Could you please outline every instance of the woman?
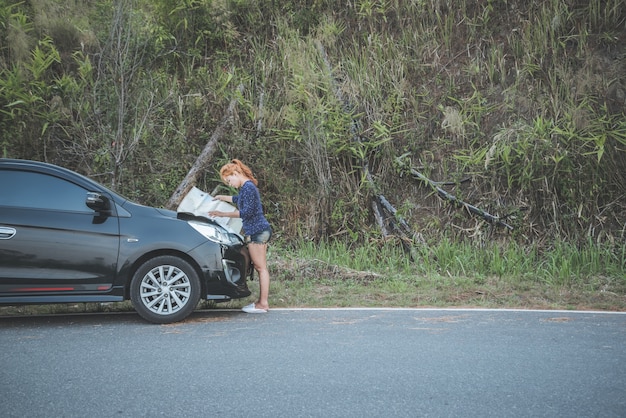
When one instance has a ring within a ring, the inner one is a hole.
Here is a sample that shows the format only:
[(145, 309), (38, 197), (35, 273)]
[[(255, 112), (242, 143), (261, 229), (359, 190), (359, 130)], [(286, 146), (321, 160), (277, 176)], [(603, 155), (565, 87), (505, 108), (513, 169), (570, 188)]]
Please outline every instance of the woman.
[(239, 193), (234, 196), (216, 195), (216, 199), (235, 204), (239, 209), (233, 212), (211, 211), (208, 215), (219, 217), (240, 217), (251, 257), (255, 269), (259, 275), (260, 294), (256, 302), (246, 306), (242, 310), (248, 313), (266, 313), (269, 309), (268, 299), (270, 279), (266, 260), (267, 244), (272, 234), (270, 225), (264, 215), (259, 192), (257, 187), (258, 183), (254, 177), (249, 167), (236, 158), (226, 164), (220, 170), (221, 180), (228, 185), (239, 189)]

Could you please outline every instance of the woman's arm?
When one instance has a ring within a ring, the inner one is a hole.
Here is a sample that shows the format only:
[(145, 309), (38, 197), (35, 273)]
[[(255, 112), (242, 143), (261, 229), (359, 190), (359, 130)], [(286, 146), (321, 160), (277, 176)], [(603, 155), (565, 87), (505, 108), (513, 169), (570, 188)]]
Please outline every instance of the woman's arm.
[(212, 211), (208, 212), (209, 216), (216, 217), (220, 217), (239, 218), (240, 214), (239, 210), (237, 210), (230, 212), (216, 211)]
[(218, 200), (220, 200), (226, 202), (232, 203), (233, 201), (233, 200), (232, 196), (222, 195), (216, 195), (214, 198)]
[[(240, 216), (240, 210), (236, 210), (231, 212), (217, 211), (210, 211), (209, 210), (208, 215), (214, 217), (220, 217), (239, 218)], [(222, 201), (231, 203), (233, 202), (233, 198), (232, 196), (222, 195), (217, 195), (216, 194), (215, 199)]]

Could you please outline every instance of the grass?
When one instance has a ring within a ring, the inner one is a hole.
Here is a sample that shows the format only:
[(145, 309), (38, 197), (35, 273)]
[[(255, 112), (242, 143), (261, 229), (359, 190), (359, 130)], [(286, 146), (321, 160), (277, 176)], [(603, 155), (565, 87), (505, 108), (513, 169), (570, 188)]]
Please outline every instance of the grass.
[(421, 250), (421, 259), (411, 262), (393, 242), (353, 248), (340, 243), (314, 245), (310, 242), (293, 249), (273, 247), (269, 254), (272, 278), (272, 306), (297, 306), (322, 307), (344, 306), (361, 307), (472, 307), (495, 308), (626, 310), (626, 261), (624, 251), (590, 245), (580, 249), (564, 243), (542, 250), (513, 246), (503, 249), (495, 245), (485, 248), (477, 248), (470, 244), (457, 244), (445, 240), (435, 246)]
[[(270, 304), (274, 307), (321, 307), (460, 308), (501, 308), (626, 311), (626, 250), (589, 244), (581, 249), (566, 243), (556, 243), (548, 248), (527, 248), (514, 245), (502, 249), (496, 244), (480, 249), (469, 243), (455, 243), (445, 240), (429, 247), (419, 248), (420, 260), (410, 260), (401, 249), (397, 242), (372, 240), (368, 245), (351, 247), (342, 242), (315, 244), (309, 241), (293, 246), (277, 244), (270, 247), (268, 255), (271, 278)], [(93, 303), (11, 307), (0, 308), (1, 315), (17, 315), (125, 311), (133, 309), (129, 302), (104, 305)], [(219, 304), (201, 302), (200, 308), (238, 308), (249, 302), (247, 299)], [(258, 294), (258, 280), (249, 283), (254, 295)]]

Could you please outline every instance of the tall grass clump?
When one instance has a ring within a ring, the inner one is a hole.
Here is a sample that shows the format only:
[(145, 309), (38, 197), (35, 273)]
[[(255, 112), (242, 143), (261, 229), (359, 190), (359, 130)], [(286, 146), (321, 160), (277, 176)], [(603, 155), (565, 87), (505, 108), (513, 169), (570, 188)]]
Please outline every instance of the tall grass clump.
[(556, 286), (587, 286), (597, 277), (609, 277), (626, 286), (626, 251), (622, 248), (605, 245), (600, 246), (591, 242), (582, 246), (576, 246), (566, 242), (558, 242), (546, 248), (535, 246), (528, 247), (515, 244), (504, 246), (494, 243), (478, 247), (472, 243), (462, 243), (447, 239), (443, 239), (437, 243), (420, 249), (421, 258), (412, 260), (397, 243), (372, 240), (368, 245), (352, 246), (340, 241), (307, 242), (277, 250), (279, 256), (302, 260), (318, 260), (325, 266), (333, 266), (381, 275), (381, 280), (396, 280), (400, 278), (421, 278), (425, 280), (434, 280), (438, 277), (466, 278), (479, 281), (494, 279), (512, 283), (533, 282)]
[(324, 241), (317, 243), (310, 241), (302, 242), (290, 249), (291, 255), (296, 258), (306, 260), (319, 260), (328, 265), (345, 267), (352, 270), (379, 273), (389, 272), (394, 275), (411, 274), (414, 268), (411, 260), (404, 255), (402, 249), (396, 245), (387, 245), (374, 241), (368, 245), (352, 246), (343, 241), (336, 240), (334, 241)]

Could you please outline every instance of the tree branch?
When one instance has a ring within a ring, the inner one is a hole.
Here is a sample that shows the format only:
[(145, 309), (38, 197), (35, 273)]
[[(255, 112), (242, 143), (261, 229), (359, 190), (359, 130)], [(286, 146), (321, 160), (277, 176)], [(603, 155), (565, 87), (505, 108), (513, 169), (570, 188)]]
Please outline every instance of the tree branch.
[[(182, 181), (172, 195), (166, 205), (167, 209), (175, 210), (182, 199), (197, 182), (199, 176), (206, 168), (210, 159), (215, 151), (216, 145), (224, 135), (228, 127), (232, 122), (235, 109), (238, 102), (235, 96), (231, 101), (222, 119), (214, 131), (209, 140), (184, 179)], [(238, 85), (238, 92), (243, 93), (243, 85)]]

